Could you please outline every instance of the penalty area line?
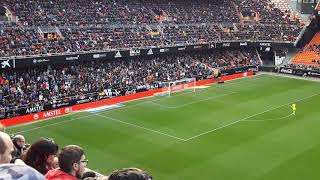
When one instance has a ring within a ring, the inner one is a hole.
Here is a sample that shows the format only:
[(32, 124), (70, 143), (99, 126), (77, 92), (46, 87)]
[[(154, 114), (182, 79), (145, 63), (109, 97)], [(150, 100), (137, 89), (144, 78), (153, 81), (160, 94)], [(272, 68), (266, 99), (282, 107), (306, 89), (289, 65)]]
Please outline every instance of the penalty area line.
[(320, 94), (320, 93), (318, 93), (310, 96), (306, 97), (296, 100), (290, 102), (279, 106), (268, 109), (259, 113), (254, 114), (252, 115), (238, 120), (221, 126), (216, 128), (199, 134), (186, 139), (185, 140), (185, 141), (189, 141), (197, 138), (214, 132), (221, 129), (225, 128), (243, 121), (247, 120), (251, 118), (265, 113), (271, 111), (288, 105), (293, 103), (302, 101), (308, 99), (309, 99)]
[(113, 121), (117, 122), (131, 126), (141, 129), (147, 130), (147, 131), (151, 132), (165, 136), (181, 141), (185, 142), (186, 140), (182, 138), (177, 137), (169, 134), (165, 133), (155, 130), (141, 126), (131, 123), (117, 119), (110, 117), (99, 114), (96, 114), (96, 116), (102, 117), (110, 120)]

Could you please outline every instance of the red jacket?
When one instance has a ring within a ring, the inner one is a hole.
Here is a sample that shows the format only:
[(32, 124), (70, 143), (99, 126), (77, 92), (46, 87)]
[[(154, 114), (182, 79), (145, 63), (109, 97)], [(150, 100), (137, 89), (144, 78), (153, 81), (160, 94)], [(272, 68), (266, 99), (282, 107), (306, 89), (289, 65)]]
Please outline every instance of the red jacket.
[(56, 169), (52, 170), (48, 171), (48, 172), (45, 176), (46, 179), (49, 180), (78, 180), (78, 178), (74, 176), (72, 176), (63, 171), (59, 169)]

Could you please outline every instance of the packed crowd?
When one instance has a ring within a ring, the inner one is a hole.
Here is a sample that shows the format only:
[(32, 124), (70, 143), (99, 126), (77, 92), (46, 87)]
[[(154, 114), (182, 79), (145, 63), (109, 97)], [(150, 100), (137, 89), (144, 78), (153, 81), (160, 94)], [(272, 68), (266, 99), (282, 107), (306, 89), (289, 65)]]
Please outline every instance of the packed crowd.
[[(120, 59), (105, 61), (94, 61), (78, 63), (23, 69), (13, 71), (3, 71), (0, 77), (0, 107), (2, 114), (11, 110), (23, 107), (31, 107), (45, 104), (55, 102), (68, 97), (79, 97), (88, 94), (96, 94), (104, 92), (109, 89), (117, 90), (119, 91), (136, 89), (142, 86), (155, 84), (156, 82), (171, 81), (192, 77), (199, 78), (205, 78), (213, 73), (209, 70), (211, 68), (230, 69), (240, 67), (259, 64), (258, 58), (255, 52), (250, 50), (242, 51), (237, 50), (231, 51), (222, 51), (218, 50), (213, 52), (191, 53), (187, 53), (161, 56), (139, 57), (118, 60)], [(15, 116), (20, 114), (7, 114), (7, 117)]]
[(12, 135), (11, 137), (6, 133), (2, 131), (2, 127), (0, 127), (0, 179), (29, 180), (152, 180), (152, 177), (147, 172), (137, 168), (127, 168), (114, 171), (107, 176), (99, 174), (87, 168), (88, 162), (85, 155), (85, 151), (82, 147), (75, 145), (68, 145), (60, 149), (57, 143), (53, 139), (47, 138), (42, 138), (31, 144), (27, 144), (23, 135)]
[(233, 0), (236, 2), (234, 2), (238, 7), (239, 11), (241, 12), (243, 16), (247, 16), (256, 17), (261, 21), (258, 21), (262, 24), (272, 24), (276, 25), (281, 24), (290, 24), (294, 25), (297, 24), (297, 20), (292, 20), (290, 16), (291, 12), (288, 10), (284, 12), (281, 12), (281, 10), (277, 8), (275, 8), (274, 4), (270, 3), (270, 1), (262, 0)]
[[(233, 0), (229, 1), (221, 0), (214, 1), (202, 0), (195, 1), (175, 0), (148, 0), (130, 1), (126, 0), (94, 1), (79, 0), (73, 1), (66, 0), (36, 1), (5, 0), (5, 2), (18, 17), (25, 26), (82, 26), (104, 24), (130, 24), (157, 23), (160, 16), (164, 18), (165, 22), (173, 22), (178, 24), (191, 23), (206, 23), (210, 22), (221, 23), (221, 22), (236, 23), (240, 20), (237, 13), (241, 13), (244, 16), (249, 16), (253, 14), (258, 14), (262, 24), (283, 23), (290, 23), (286, 12), (282, 12), (273, 5), (270, 0)], [(33, 11), (32, 16), (29, 13)]]
[[(83, 0), (71, 1), (67, 0), (33, 1), (6, 0), (5, 4), (17, 15), (19, 20), (17, 24), (7, 23), (0, 27), (0, 57), (60, 53), (128, 48), (138, 48), (156, 46), (174, 46), (180, 44), (208, 43), (235, 40), (244, 40), (257, 41), (261, 40), (274, 41), (295, 41), (301, 29), (300, 23), (289, 18), (288, 13), (281, 11), (273, 6), (269, 1), (261, 0), (257, 1), (253, 0), (211, 1), (203, 0), (186, 2), (181, 0), (176, 1), (168, 0), (163, 1), (157, 0), (153, 1), (149, 0), (129, 1), (125, 0), (95, 1), (87, 1)], [(48, 33), (61, 33), (59, 38), (46, 39), (37, 26), (42, 30), (48, 27), (56, 27), (60, 30)], [(240, 22), (240, 14), (247, 16), (254, 14), (259, 16), (257, 22), (246, 23)], [(232, 26), (232, 30), (225, 30), (225, 25)]]
[(267, 25), (247, 24), (240, 25), (242, 24), (240, 24), (235, 27), (238, 30), (233, 30), (228, 33), (221, 33), (221, 39), (224, 40), (239, 40), (237, 41), (243, 40), (272, 41), (292, 41), (296, 40), (296, 35), (298, 35), (301, 31), (300, 27), (296, 26), (291, 26), (278, 24), (277, 26), (272, 25), (268, 24)]
[(244, 25), (236, 24), (236, 30), (226, 32), (221, 29), (220, 25), (216, 24), (214, 25), (164, 25), (154, 31), (142, 26), (126, 27), (108, 27), (72, 28), (60, 29), (62, 37), (53, 39), (44, 38), (34, 29), (8, 28), (0, 30), (0, 57), (13, 56), (19, 56), (45, 54), (62, 53), (85, 51), (114, 50), (114, 49), (133, 48), (159, 47), (170, 46), (207, 43), (235, 40), (240, 41), (257, 41), (261, 40), (272, 41), (294, 41), (299, 33), (301, 28), (294, 26), (287, 26), (279, 25), (275, 27), (268, 25), (264, 26), (251, 24)]
[[(196, 2), (190, 1), (188, 2), (180, 0), (176, 1), (170, 0), (163, 1), (157, 0), (153, 1), (149, 0), (130, 1), (126, 0), (94, 1), (79, 0), (75, 1), (63, 0), (64, 1), (54, 0), (37, 2), (39, 1), (30, 1), (6, 0), (6, 4), (17, 14), (21, 22), (27, 26), (80, 26), (103, 24), (131, 24), (156, 23), (159, 16), (165, 16), (170, 21), (178, 23), (196, 23), (219, 22), (223, 22), (227, 21), (232, 22), (236, 22), (240, 18), (233, 12), (235, 7), (230, 5), (233, 3), (226, 1), (222, 7), (221, 4), (222, 1), (218, 1), (213, 3), (205, 0), (201, 0)], [(30, 16), (30, 12), (34, 11), (33, 16)]]

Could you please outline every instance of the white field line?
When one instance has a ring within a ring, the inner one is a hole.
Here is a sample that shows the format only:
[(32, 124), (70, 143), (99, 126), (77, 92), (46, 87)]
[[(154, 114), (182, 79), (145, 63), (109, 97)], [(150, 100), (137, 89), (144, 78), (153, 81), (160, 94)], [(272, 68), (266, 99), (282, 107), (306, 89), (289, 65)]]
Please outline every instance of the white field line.
[(154, 105), (155, 105), (169, 109), (173, 107), (165, 105), (159, 103), (153, 102), (151, 103)]
[(97, 116), (109, 119), (110, 120), (118, 122), (131, 126), (142, 129), (155, 133), (169, 137), (180, 141), (186, 141), (185, 139), (181, 138), (165, 133), (155, 130), (151, 129), (141, 126), (134, 124), (124, 121), (113, 118), (106, 116), (98, 114), (95, 115)]
[[(34, 124), (46, 121), (48, 120), (62, 117), (67, 116), (78, 113), (82, 112), (86, 112), (83, 110), (79, 110), (81, 111), (75, 111), (71, 113), (66, 114), (53, 117), (36, 121), (20, 124), (8, 127), (5, 128), (7, 129), (14, 128), (23, 126), (27, 125)], [(157, 99), (155, 100), (149, 101), (145, 101), (141, 103), (133, 104), (135, 105), (126, 106), (119, 108), (108, 110), (106, 111), (111, 111), (115, 110), (124, 109), (141, 105), (141, 104), (145, 104), (151, 102), (159, 100)], [(145, 97), (137, 99), (131, 100), (125, 102), (123, 103), (134, 101), (136, 101), (153, 97), (154, 96), (147, 96), (149, 97)], [(63, 122), (67, 122), (75, 120), (80, 118), (74, 118), (71, 120), (57, 122), (59, 124)], [(84, 116), (83, 115), (80, 119), (83, 117), (86, 117), (93, 116), (97, 113), (92, 113), (92, 114)], [(52, 124), (45, 126), (47, 127), (51, 125)], [(57, 124), (57, 123), (52, 123), (54, 124), (52, 125), (56, 124)], [(41, 125), (40, 127), (42, 127)], [(18, 131), (17, 133), (19, 133)]]
[[(15, 132), (12, 133), (14, 134), (18, 134), (32, 131), (40, 129), (47, 127), (53, 126), (70, 122), (92, 116), (93, 116), (99, 113), (93, 113), (89, 115), (88, 115), (70, 119), (71, 120), (62, 121), (45, 125), (37, 127), (24, 130)], [(50, 118), (42, 120), (32, 122), (14, 126), (7, 127), (6, 129), (9, 129), (27, 125), (32, 124), (40, 123), (46, 121), (50, 119), (54, 119), (60, 117), (67, 116), (83, 111), (78, 111), (76, 112), (75, 112), (63, 115)], [(120, 110), (141, 105), (144, 104), (146, 104), (152, 102), (158, 101), (160, 99), (154, 99), (156, 100), (149, 101), (145, 101), (141, 103), (133, 104), (135, 105), (126, 106), (117, 109), (109, 110), (108, 111)], [(248, 78), (255, 80), (259, 78), (254, 78), (263, 74), (258, 74), (258, 75), (246, 77), (230, 80), (227, 82), (231, 81), (235, 81)], [(150, 96), (146, 97), (127, 101), (123, 103), (135, 101), (146, 99), (154, 97), (155, 96)], [(244, 81), (239, 81), (241, 82), (236, 82), (228, 84), (229, 85), (241, 83)], [(209, 88), (213, 87), (216, 88), (214, 85), (216, 84), (211, 84)], [(183, 139), (181, 138), (180, 138), (181, 140)]]
[(106, 116), (98, 114), (92, 114), (76, 118), (74, 118), (70, 120), (62, 121), (55, 123), (50, 124), (29, 129), (21, 131), (16, 132), (13, 134), (19, 134), (36, 130), (51, 126), (57, 125), (65, 123), (70, 122), (92, 116), (98, 116), (110, 119), (111, 120), (119, 122), (139, 128), (143, 129), (159, 134), (176, 139), (180, 141), (182, 141), (186, 142), (199, 137), (213, 132), (218, 130), (232, 125), (238, 123), (242, 121), (245, 121), (250, 118), (273, 110), (291, 104), (295, 102), (299, 102), (313, 97), (319, 95), (320, 93), (319, 94), (315, 94), (304, 98), (293, 101), (286, 104), (269, 109), (264, 111), (247, 117), (228, 124), (222, 126), (211, 130), (186, 139), (181, 138), (171, 135), (158, 131), (150, 129), (140, 126), (134, 124), (119, 120)]
[(212, 97), (200, 100), (189, 102), (191, 103), (186, 103), (181, 105), (175, 106), (169, 106), (153, 102), (153, 104), (163, 107), (171, 109), (176, 109), (182, 107), (188, 106), (189, 105), (198, 103), (210, 100), (215, 99), (226, 96), (233, 94), (237, 93), (236, 92), (232, 92), (230, 93), (224, 94), (217, 96)]
[[(106, 112), (122, 110), (125, 109), (138, 106), (141, 105), (155, 102), (163, 99), (163, 98), (159, 98), (154, 100), (148, 101), (143, 101), (143, 102), (132, 105), (130, 105), (119, 108), (107, 110)], [(260, 78), (259, 76), (264, 75), (262, 74), (256, 74), (258, 75), (244, 77), (231, 80), (226, 81), (228, 82), (232, 82), (232, 83), (228, 83), (223, 86), (230, 85), (232, 85), (242, 83), (246, 81), (233, 82), (231, 81), (237, 81), (243, 79), (251, 79), (256, 80)], [(219, 86), (214, 86), (217, 84), (215, 83), (213, 84), (209, 84), (210, 87), (206, 88), (207, 89), (199, 90), (198, 89), (198, 93), (200, 91), (200, 92), (208, 90), (211, 88), (219, 88)], [(173, 97), (180, 96), (187, 94), (196, 93), (194, 92), (187, 91), (173, 96)], [(141, 100), (141, 99), (145, 99), (154, 97), (156, 96), (148, 96), (143, 98), (132, 100), (124, 102), (122, 103), (124, 103)], [(169, 96), (166, 96), (165, 98), (169, 98)], [(255, 77), (259, 77), (257, 78)], [(164, 104), (163, 106), (165, 106)]]
[(202, 133), (191, 137), (185, 140), (185, 141), (189, 141), (199, 137), (216, 131), (232, 125), (251, 118), (265, 113), (288, 105), (293, 103), (298, 102), (311, 98), (320, 94), (319, 92), (318, 94), (314, 94), (310, 96), (293, 101), (276, 107), (272, 108), (269, 109), (262, 112), (258, 113), (252, 115), (236, 121), (229, 123), (219, 127)]
[(241, 120), (244, 122), (259, 122), (270, 121), (274, 121), (288, 118), (289, 117), (295, 115), (292, 113), (288, 115), (283, 117), (271, 119), (267, 119), (255, 120)]
[[(63, 124), (69, 122), (76, 121), (74, 120), (82, 119), (88, 117), (93, 116), (96, 114), (92, 114), (88, 115), (75, 118), (71, 118), (73, 119), (58, 122), (45, 125), (29, 129), (15, 132), (11, 134), (19, 134), (32, 131), (40, 129), (47, 127), (48, 127), (56, 125)], [(44, 122), (40, 120), (41, 121), (35, 121), (38, 122)]]
[[(140, 103), (133, 105), (132, 106), (140, 105), (142, 104), (151, 103), (162, 107), (169, 108), (177, 108), (189, 105), (189, 104), (190, 103), (185, 104), (176, 106), (169, 106), (157, 103), (154, 103), (161, 100), (164, 98), (159, 98), (159, 99), (154, 100)], [(260, 77), (257, 76), (260, 76), (264, 74), (257, 74), (257, 75), (245, 77), (235, 79), (226, 81), (229, 82), (230, 82), (239, 80), (249, 78), (255, 80), (259, 79)], [(192, 104), (217, 98), (224, 96), (234, 94), (238, 92), (232, 92), (230, 93), (224, 94), (220, 96), (211, 97), (203, 100), (192, 102), (190, 104)], [(209, 84), (209, 87), (204, 89), (198, 90), (195, 91), (197, 92), (202, 92), (211, 89), (215, 88), (219, 88), (219, 86), (214, 86), (218, 83), (212, 83), (214, 84)], [(170, 98), (180, 96), (187, 94), (192, 94), (196, 92), (192, 92), (188, 91), (186, 92), (180, 93), (171, 97), (167, 96), (165, 98)], [(228, 85), (232, 85), (241, 83), (244, 81), (238, 81), (240, 82), (236, 82), (225, 84), (225, 86)], [(123, 109), (124, 108), (121, 108), (117, 109), (112, 109), (112, 111), (117, 110)], [(127, 107), (131, 107), (131, 106), (127, 106)], [(254, 78), (257, 77), (259, 77), (258, 78)], [(175, 93), (174, 91), (173, 93)]]
[[(294, 115), (293, 112), (289, 114), (289, 115), (277, 118), (265, 119), (260, 119), (248, 120), (244, 120), (242, 121), (251, 122), (258, 122), (269, 121), (273, 121), (285, 119)], [(291, 105), (289, 105), (287, 106), (290, 107), (291, 110)]]

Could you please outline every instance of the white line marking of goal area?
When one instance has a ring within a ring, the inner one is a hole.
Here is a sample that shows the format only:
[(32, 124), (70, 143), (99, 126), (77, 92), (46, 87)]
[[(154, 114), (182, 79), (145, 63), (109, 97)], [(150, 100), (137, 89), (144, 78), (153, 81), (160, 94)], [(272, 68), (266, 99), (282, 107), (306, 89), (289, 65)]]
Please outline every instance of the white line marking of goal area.
[(134, 124), (124, 121), (120, 120), (110, 117), (99, 114), (96, 114), (96, 116), (98, 116), (109, 119), (110, 120), (122, 123), (128, 125), (138, 128), (142, 129), (155, 133), (169, 137), (180, 141), (186, 141), (185, 139), (181, 138), (165, 133), (155, 130), (151, 129), (141, 126)]
[(283, 117), (270, 119), (262, 119), (258, 120), (260, 119), (254, 120), (241, 120), (244, 122), (258, 122), (273, 121), (277, 121), (288, 118), (289, 117), (295, 115), (292, 113), (288, 115)]
[(154, 101), (151, 103), (162, 107), (173, 109), (174, 109), (186, 106), (193, 104), (194, 104), (210, 100), (219, 98), (220, 97), (228, 96), (229, 95), (237, 93), (235, 92), (230, 92), (232, 93), (223, 94), (221, 95), (208, 98), (196, 101), (193, 101), (189, 103), (181, 104), (183, 105), (173, 106), (169, 106), (157, 103)]
[(186, 139), (185, 140), (185, 141), (189, 141), (199, 137), (216, 131), (232, 125), (236, 124), (240, 122), (256, 116), (259, 115), (263, 114), (270, 111), (280, 108), (284, 106), (286, 106), (293, 103), (298, 102), (311, 98), (320, 94), (319, 92), (318, 94), (316, 94), (303, 98), (287, 103), (273, 108), (271, 108), (262, 112), (258, 113), (255, 114), (244, 118), (230, 123), (224, 125), (219, 127), (205, 132), (191, 137)]

